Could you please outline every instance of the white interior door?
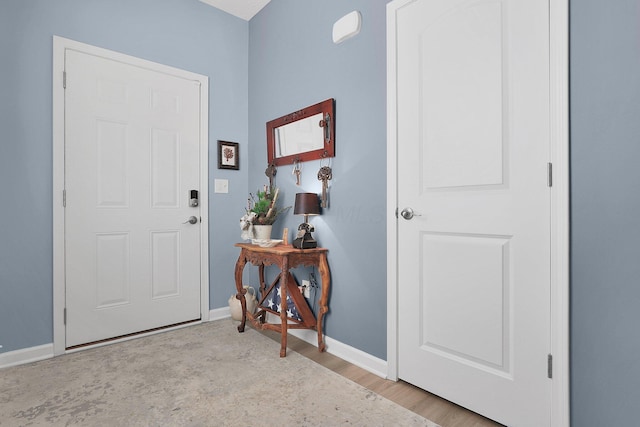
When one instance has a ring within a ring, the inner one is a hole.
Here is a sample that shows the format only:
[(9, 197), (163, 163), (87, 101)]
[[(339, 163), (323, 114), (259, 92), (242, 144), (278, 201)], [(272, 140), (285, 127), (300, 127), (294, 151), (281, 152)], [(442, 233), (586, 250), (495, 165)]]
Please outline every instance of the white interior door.
[(551, 415), (551, 381), (546, 374), (550, 345), (550, 191), (547, 178), (549, 155), (549, 2), (541, 0), (415, 0), (397, 10), (397, 70), (398, 205), (402, 214), (398, 221), (398, 374), (402, 379), (509, 426), (549, 426)]
[[(66, 86), (65, 95), (65, 167), (66, 347), (72, 346), (201, 318), (200, 249), (200, 207), (189, 207), (190, 191), (199, 189), (200, 175), (199, 167), (200, 95), (198, 82), (68, 48), (65, 53)], [(199, 220), (195, 223), (185, 223), (191, 215)]]

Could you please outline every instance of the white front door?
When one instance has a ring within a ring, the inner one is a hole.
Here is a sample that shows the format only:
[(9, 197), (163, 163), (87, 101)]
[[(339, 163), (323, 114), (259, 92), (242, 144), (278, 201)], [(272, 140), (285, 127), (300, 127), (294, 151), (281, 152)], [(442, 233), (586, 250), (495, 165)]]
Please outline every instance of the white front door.
[(509, 426), (549, 426), (551, 415), (551, 381), (546, 374), (550, 343), (550, 192), (547, 169), (549, 158), (549, 6), (546, 0), (411, 0), (396, 12), (398, 184), (398, 377)]
[[(66, 85), (65, 98), (65, 191), (66, 347), (114, 337), (201, 318), (200, 247), (200, 208), (189, 205), (192, 190), (199, 191), (200, 173), (200, 89), (199, 82), (67, 48), (65, 54)], [(198, 220), (193, 224), (186, 222), (191, 216)]]

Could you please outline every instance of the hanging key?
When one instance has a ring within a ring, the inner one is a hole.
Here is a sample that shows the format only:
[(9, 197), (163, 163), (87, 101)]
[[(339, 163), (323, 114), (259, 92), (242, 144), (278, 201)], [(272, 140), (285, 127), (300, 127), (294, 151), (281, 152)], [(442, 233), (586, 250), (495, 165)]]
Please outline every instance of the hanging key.
[(324, 166), (320, 168), (317, 176), (318, 180), (322, 181), (322, 187), (321, 208), (328, 208), (328, 181), (332, 179), (332, 168), (328, 166)]
[(274, 180), (277, 173), (277, 168), (274, 163), (271, 163), (267, 168), (265, 171), (265, 175), (268, 177), (269, 181), (269, 188), (273, 188), (274, 186)]
[(299, 186), (301, 185), (300, 177), (301, 173), (300, 164), (299, 162), (295, 162), (294, 164), (294, 168), (292, 172), (296, 177), (296, 185)]

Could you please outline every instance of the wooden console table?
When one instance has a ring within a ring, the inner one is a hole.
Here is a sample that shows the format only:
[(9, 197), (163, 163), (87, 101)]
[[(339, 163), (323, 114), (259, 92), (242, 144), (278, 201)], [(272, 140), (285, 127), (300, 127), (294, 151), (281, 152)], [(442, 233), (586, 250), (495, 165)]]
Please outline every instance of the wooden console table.
[[(287, 329), (313, 329), (317, 331), (318, 337), (318, 349), (321, 353), (325, 348), (322, 330), (323, 319), (328, 310), (327, 302), (330, 288), (330, 274), (327, 259), (327, 249), (323, 248), (303, 249), (298, 249), (288, 245), (281, 245), (270, 248), (266, 248), (246, 243), (239, 243), (234, 246), (242, 248), (235, 269), (235, 277), (237, 292), (236, 298), (240, 300), (243, 314), (237, 331), (244, 332), (247, 317), (257, 329), (267, 329), (276, 331), (281, 333), (281, 344), (280, 357), (286, 357), (287, 337)], [(296, 284), (289, 270), (299, 266), (314, 266), (318, 268), (322, 287), (317, 317), (313, 315)], [(260, 297), (256, 314), (248, 313), (246, 309), (245, 291), (242, 281), (243, 271), (247, 262), (259, 267)], [(278, 313), (263, 306), (264, 301), (274, 288), (280, 282), (281, 305)], [(264, 266), (275, 265), (279, 267), (281, 272), (272, 284), (267, 288), (264, 275)], [(287, 316), (287, 295), (291, 295), (293, 302), (300, 301), (296, 306), (302, 320), (293, 319)], [(266, 312), (271, 312), (280, 316), (280, 323), (265, 323)]]

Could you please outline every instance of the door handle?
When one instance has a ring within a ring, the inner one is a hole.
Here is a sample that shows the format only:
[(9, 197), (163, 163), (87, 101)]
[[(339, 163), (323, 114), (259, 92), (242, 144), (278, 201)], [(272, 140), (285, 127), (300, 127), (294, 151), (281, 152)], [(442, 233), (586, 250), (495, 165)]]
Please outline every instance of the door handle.
[(418, 214), (414, 212), (412, 208), (408, 207), (407, 207), (403, 209), (400, 214), (406, 220), (410, 220), (415, 216), (421, 216), (421, 214)]
[(195, 216), (190, 216), (188, 220), (183, 223), (184, 224), (188, 224), (186, 223), (192, 224), (196, 224), (198, 222), (198, 218)]

